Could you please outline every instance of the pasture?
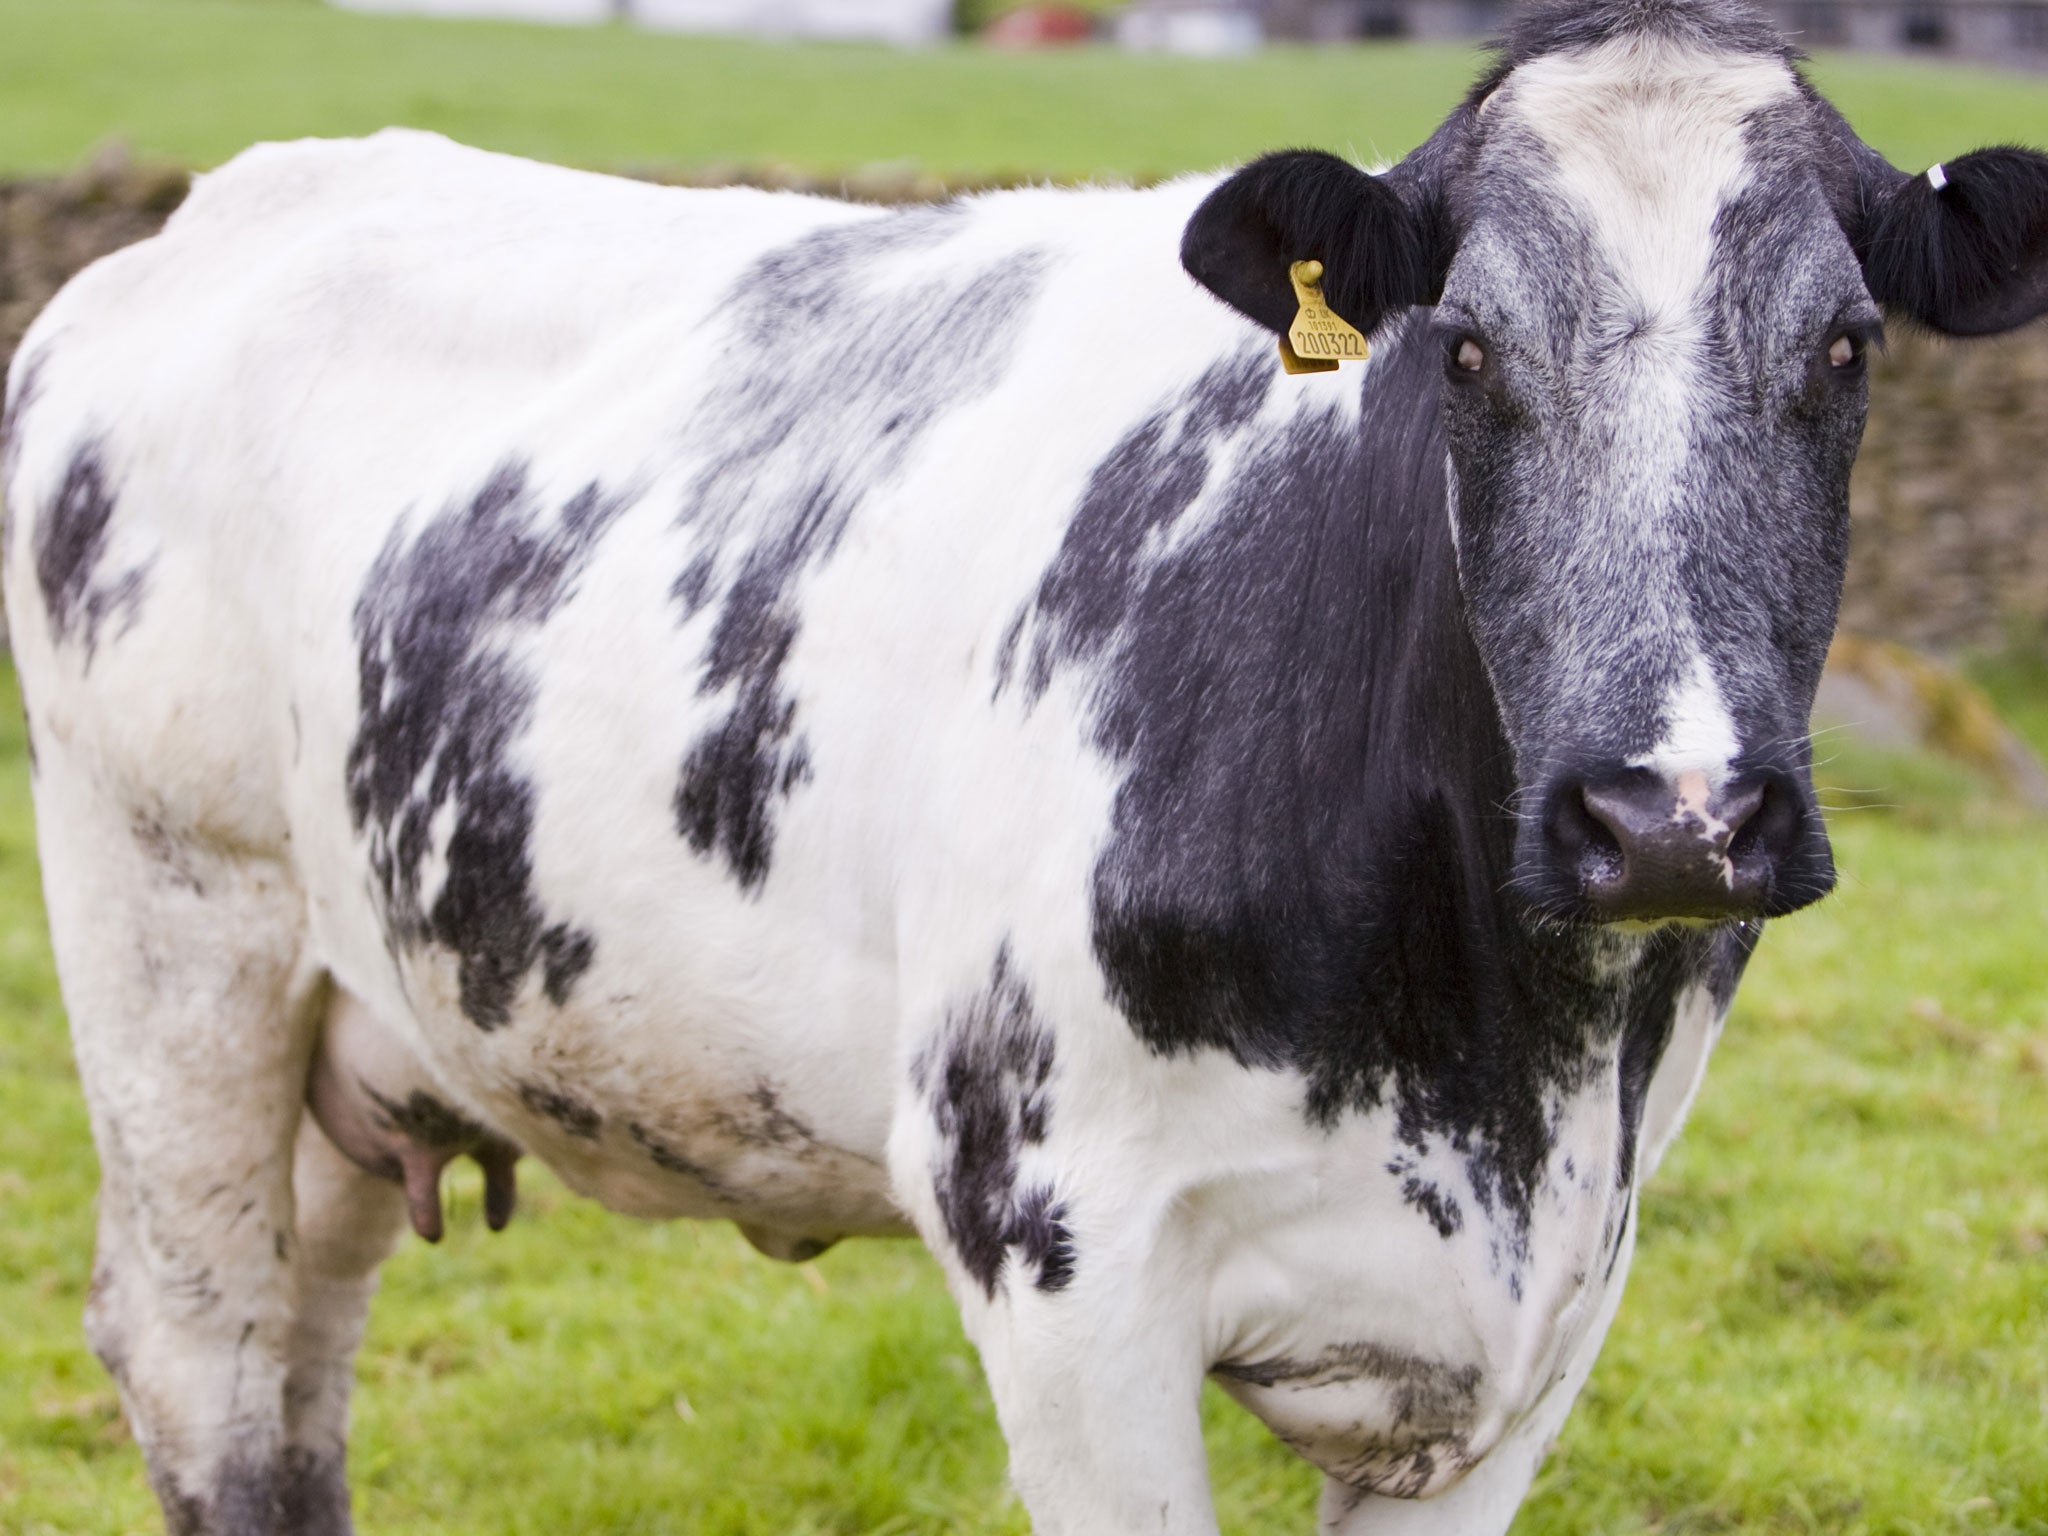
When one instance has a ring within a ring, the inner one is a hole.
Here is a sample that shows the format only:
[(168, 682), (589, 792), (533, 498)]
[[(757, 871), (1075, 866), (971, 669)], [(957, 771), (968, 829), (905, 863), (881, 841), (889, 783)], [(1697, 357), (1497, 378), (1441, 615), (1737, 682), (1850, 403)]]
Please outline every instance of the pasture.
[[(62, 172), (111, 135), (143, 154), (207, 167), (258, 139), (359, 134), (401, 122), (504, 151), (602, 168), (785, 164), (814, 173), (843, 173), (881, 162), (909, 162), (941, 176), (1152, 177), (1221, 165), (1279, 146), (1310, 145), (1366, 158), (1398, 156), (1426, 136), (1474, 74), (1475, 52), (1453, 46), (1271, 51), (1243, 62), (1131, 57), (1100, 48), (1012, 55), (962, 46), (906, 53), (865, 46), (810, 46), (348, 14), (311, 0), (0, 0), (0, 175)], [(1814, 76), (1870, 142), (1904, 165), (1923, 166), (1968, 144), (2048, 136), (2048, 79), (1835, 55), (1818, 62)]]
[[(1833, 817), (1843, 888), (1823, 907), (1773, 926), (1686, 1132), (1646, 1194), (1635, 1275), (1599, 1368), (1516, 1531), (1532, 1536), (1731, 1532), (2048, 1535), (2048, 829), (1934, 764), (1843, 750), (1824, 776), (1858, 806)], [(934, 1265), (911, 1243), (851, 1243), (797, 1269), (768, 1263), (725, 1227), (637, 1225), (576, 1201), (527, 1163), (519, 1215), (505, 1235), (484, 1233), (475, 1181), (455, 1178), (449, 1238), (436, 1250), (409, 1238), (386, 1272), (363, 1357), (353, 1464), (361, 1528), (378, 1536), (676, 1532), (678, 1536), (1023, 1536), (991, 1410)], [(300, 0), (0, 0), (0, 170), (60, 170), (113, 131), (146, 153), (210, 165), (251, 139), (411, 122), (497, 147), (593, 165), (783, 162), (827, 173), (903, 158), (943, 174), (1157, 175), (1295, 141), (1394, 154), (1422, 135), (1471, 70), (1462, 49), (1276, 54), (1245, 64), (800, 48), (353, 18)], [(78, 1327), (91, 1253), (94, 1170), (38, 898), (25, 743), (11, 673), (0, 673), (0, 1384), (0, 1534), (105, 1536), (158, 1529), (140, 1461)], [(1819, 76), (1873, 143), (1916, 165), (1983, 139), (2048, 136), (2048, 81), (1829, 59)], [(1239, 1536), (1304, 1536), (1313, 1526), (1314, 1479), (1252, 1421), (1212, 1392), (1210, 1443), (1224, 1529)], [(2011, 661), (1985, 673), (2015, 721), (2048, 750), (2048, 674)]]

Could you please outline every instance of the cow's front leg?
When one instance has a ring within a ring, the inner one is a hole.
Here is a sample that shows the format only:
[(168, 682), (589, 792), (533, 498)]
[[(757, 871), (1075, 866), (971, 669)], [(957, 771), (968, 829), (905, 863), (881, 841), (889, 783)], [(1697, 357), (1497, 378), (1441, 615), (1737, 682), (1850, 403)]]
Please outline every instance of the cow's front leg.
[(999, 962), (992, 997), (955, 1013), (918, 1056), (909, 1100), (891, 1143), (892, 1171), (900, 1199), (945, 1267), (968, 1333), (979, 1349), (1011, 1456), (1012, 1479), (1041, 1536), (1216, 1536), (1198, 1409), (1206, 1365), (1199, 1265), (1175, 1261), (1164, 1197), (1147, 1204), (1142, 1180), (1104, 1177), (1105, 1156), (1086, 1142), (1087, 1121), (1059, 1094), (1051, 1032), (1031, 1018), (1005, 962)]
[(1517, 1446), (1503, 1445), (1450, 1490), (1428, 1499), (1391, 1498), (1364, 1492), (1333, 1479), (1326, 1480), (1320, 1508), (1321, 1536), (1505, 1536), (1543, 1458), (1540, 1448), (1530, 1455)]
[(1010, 1452), (1012, 1479), (1040, 1536), (1215, 1536), (1216, 1529), (1199, 1414), (1202, 1373), (1198, 1338), (1183, 1322), (1195, 1312), (1159, 1290), (1156, 1276), (1106, 1270), (1059, 1293), (1041, 1294), (1023, 1269), (999, 1283), (994, 1299), (971, 1293), (963, 1309), (981, 1354)]

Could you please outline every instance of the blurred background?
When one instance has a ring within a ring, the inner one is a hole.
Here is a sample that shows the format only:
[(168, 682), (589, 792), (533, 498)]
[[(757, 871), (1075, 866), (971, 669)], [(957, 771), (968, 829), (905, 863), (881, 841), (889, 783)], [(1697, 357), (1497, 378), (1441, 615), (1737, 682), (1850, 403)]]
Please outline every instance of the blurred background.
[[(2048, 1533), (2048, 772), (2048, 325), (1969, 348), (1898, 335), (1874, 371), (1872, 421), (1856, 480), (1850, 592), (1816, 727), (1844, 886), (1825, 906), (1773, 926), (1686, 1134), (1645, 1196), (1635, 1279), (1604, 1358), (1517, 1533)], [(153, 232), (201, 172), (254, 141), (412, 125), (522, 155), (681, 184), (747, 182), (900, 203), (1028, 181), (1151, 180), (1294, 144), (1389, 160), (1423, 139), (1459, 96), (1509, 0), (404, 0), (0, 0), (0, 363), (57, 285), (95, 256)], [(797, 1269), (761, 1261), (723, 1227), (635, 1225), (571, 1200), (530, 1165), (512, 1230), (487, 1237), (474, 1184), (456, 1179), (451, 1237), (437, 1250), (412, 1241), (389, 1266), (363, 1357), (353, 1464), (365, 1533), (1023, 1533), (990, 1408), (933, 1264), (911, 1244), (850, 1244)], [(78, 1319), (89, 1277), (94, 1167), (43, 927), (18, 706), (0, 706), (0, 1533), (126, 1533), (160, 1529), (110, 1384), (84, 1348)], [(2048, 0), (1787, 0), (1770, 8), (1814, 55), (1810, 73), (1871, 143), (1911, 170), (1992, 141), (2048, 143)], [(1316, 1480), (1220, 1397), (1207, 1407), (1224, 1530), (1306, 1536)]]

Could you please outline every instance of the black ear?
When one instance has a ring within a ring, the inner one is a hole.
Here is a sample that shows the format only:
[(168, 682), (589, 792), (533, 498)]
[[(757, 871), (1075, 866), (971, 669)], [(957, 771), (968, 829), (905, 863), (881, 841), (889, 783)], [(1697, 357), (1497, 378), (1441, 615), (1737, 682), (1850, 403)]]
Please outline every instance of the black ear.
[(1369, 175), (1327, 152), (1287, 151), (1266, 155), (1225, 180), (1200, 205), (1183, 234), (1181, 262), (1194, 280), (1244, 315), (1280, 334), (1289, 329), (1298, 308), (1288, 271), (1295, 261), (1323, 262), (1322, 296), (1336, 313), (1369, 336), (1393, 312), (1412, 305), (1435, 302), (1441, 287), (1440, 264), (1425, 233), (1437, 222), (1409, 208), (1401, 193), (1414, 183)]
[(1875, 187), (1865, 185), (1861, 227), (1849, 229), (1872, 295), (1884, 308), (1936, 331), (1955, 336), (1979, 336), (2009, 331), (2048, 312), (2048, 156), (2017, 147), (1978, 150), (1916, 177), (1892, 171)]

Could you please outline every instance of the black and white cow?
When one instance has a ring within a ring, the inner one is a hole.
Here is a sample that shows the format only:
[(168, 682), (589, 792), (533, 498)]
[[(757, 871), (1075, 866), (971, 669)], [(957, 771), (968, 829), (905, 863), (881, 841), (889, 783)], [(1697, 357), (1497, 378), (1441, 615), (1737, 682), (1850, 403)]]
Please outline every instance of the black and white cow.
[[(116, 1379), (174, 1533), (345, 1532), (347, 1387), (375, 1269), (405, 1220), (436, 1233), (440, 1165), (477, 1154), (503, 1221), (516, 1144), (616, 1210), (733, 1219), (767, 1252), (799, 1258), (846, 1234), (915, 1230), (940, 1256), (986, 1366), (1022, 1495), (1039, 1532), (1211, 1536), (1197, 1391), (1210, 1373), (1328, 1477), (1323, 1529), (1348, 1536), (1501, 1532), (1587, 1374), (1622, 1289), (1637, 1188), (1679, 1124), (1761, 920), (1818, 899), (1833, 880), (1804, 731), (1844, 572), (1847, 488), (1881, 312), (1958, 335), (2009, 329), (2048, 309), (2048, 158), (1990, 149), (1909, 177), (1860, 144), (1761, 20), (1723, 0), (1577, 0), (1525, 14), (1494, 67), (1422, 149), (1380, 176), (1307, 152), (1153, 190), (1025, 191), (895, 213), (791, 196), (662, 190), (484, 155), (416, 134), (258, 149), (203, 182), (163, 235), (76, 280), (28, 337), (8, 390), (6, 603), (29, 705), (49, 914), (105, 1179), (88, 1329)], [(1300, 259), (1379, 350), (1363, 369), (1284, 376), (1274, 353)]]

